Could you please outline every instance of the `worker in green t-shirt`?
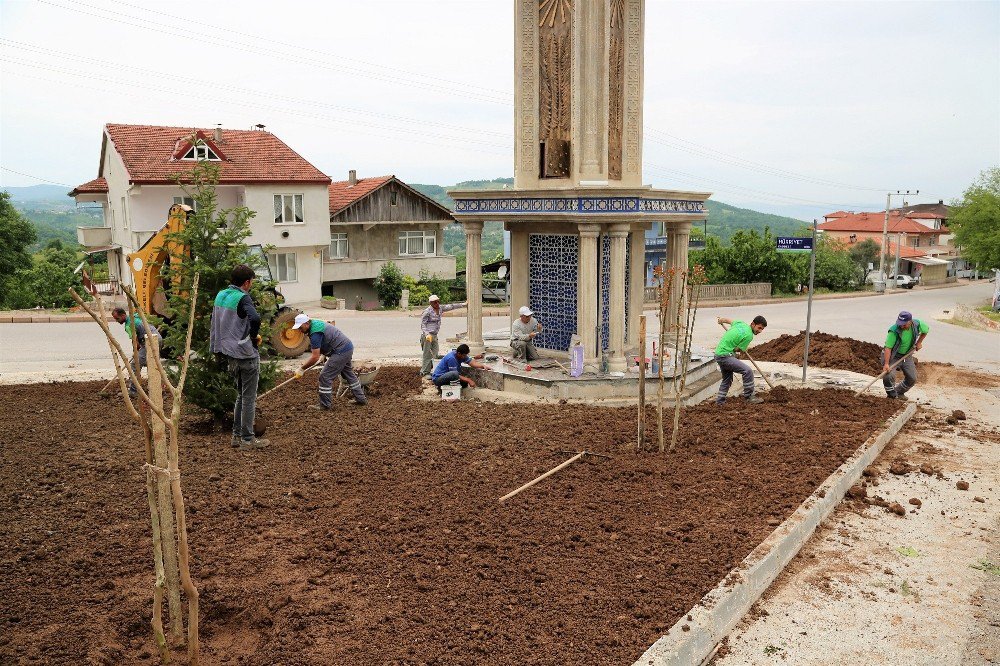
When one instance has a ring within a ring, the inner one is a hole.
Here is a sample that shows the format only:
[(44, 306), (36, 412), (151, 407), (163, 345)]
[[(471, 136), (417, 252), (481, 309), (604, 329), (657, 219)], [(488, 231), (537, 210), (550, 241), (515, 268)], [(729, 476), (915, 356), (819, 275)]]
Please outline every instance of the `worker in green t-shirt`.
[[(924, 322), (914, 319), (910, 312), (902, 311), (898, 316), (896, 323), (889, 328), (883, 352), (883, 383), (888, 397), (906, 400), (905, 393), (917, 383), (916, 365), (912, 354), (920, 350), (922, 343), (929, 331), (929, 326)], [(904, 376), (903, 382), (896, 383), (896, 370), (901, 370)], [(901, 359), (905, 359), (890, 373), (889, 368)]]
[(759, 334), (767, 325), (766, 318), (758, 315), (752, 320), (751, 324), (738, 320), (734, 321), (720, 316), (717, 320), (719, 324), (727, 324), (731, 326), (722, 337), (715, 350), (715, 358), (723, 377), (716, 400), (717, 405), (724, 404), (732, 382), (734, 373), (740, 373), (743, 378), (743, 398), (752, 403), (760, 403), (764, 400), (754, 395), (754, 376), (752, 368), (736, 358), (736, 353), (746, 351), (754, 336)]

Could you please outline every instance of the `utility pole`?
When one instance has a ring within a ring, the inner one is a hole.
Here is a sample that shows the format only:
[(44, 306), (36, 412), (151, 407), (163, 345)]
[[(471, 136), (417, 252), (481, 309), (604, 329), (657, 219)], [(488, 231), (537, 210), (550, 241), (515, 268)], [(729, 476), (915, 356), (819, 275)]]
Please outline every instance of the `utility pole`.
[(888, 247), (888, 229), (891, 201), (891, 196), (900, 196), (915, 195), (919, 194), (919, 190), (911, 192), (910, 190), (903, 191), (898, 190), (894, 193), (887, 193), (886, 207), (885, 212), (882, 239), (879, 262), (879, 280), (881, 280), (885, 289), (887, 281), (887, 276), (885, 272), (885, 265), (887, 257)]

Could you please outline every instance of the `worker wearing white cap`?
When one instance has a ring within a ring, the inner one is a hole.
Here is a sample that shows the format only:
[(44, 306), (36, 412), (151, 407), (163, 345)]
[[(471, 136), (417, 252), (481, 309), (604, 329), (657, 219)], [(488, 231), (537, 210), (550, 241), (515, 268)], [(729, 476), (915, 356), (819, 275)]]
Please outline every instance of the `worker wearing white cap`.
[(528, 306), (522, 306), (519, 310), (519, 318), (513, 323), (510, 344), (514, 351), (514, 358), (530, 361), (540, 358), (534, 343), (535, 337), (543, 330), (542, 325), (533, 317), (534, 313)]
[(363, 388), (352, 368), (353, 343), (334, 325), (315, 319), (310, 319), (307, 315), (300, 313), (295, 317), (293, 328), (300, 330), (310, 337), (311, 355), (295, 374), (295, 379), (300, 379), (306, 370), (318, 362), (321, 354), (327, 357), (326, 363), (321, 371), (319, 379), (319, 410), (329, 410), (332, 405), (333, 379), (339, 375), (351, 391), (357, 405), (364, 405), (368, 402)]
[(442, 306), (438, 295), (432, 294), (429, 298), (429, 305), (423, 312), (421, 318), (421, 335), (422, 363), (420, 371), (421, 376), (428, 376), (432, 374), (433, 364), (439, 353), (438, 334), (440, 330), (442, 313), (465, 307), (466, 303), (449, 304)]

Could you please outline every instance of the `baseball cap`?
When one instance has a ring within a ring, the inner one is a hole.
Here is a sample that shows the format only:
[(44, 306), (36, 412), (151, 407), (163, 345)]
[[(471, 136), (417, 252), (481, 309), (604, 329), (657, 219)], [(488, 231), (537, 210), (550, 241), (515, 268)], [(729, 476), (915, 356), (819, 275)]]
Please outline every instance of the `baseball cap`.
[(303, 313), (299, 313), (294, 319), (293, 328), (297, 328), (306, 323), (310, 321), (310, 319), (307, 315)]
[(898, 325), (902, 325), (911, 321), (912, 321), (912, 314), (907, 311), (903, 311), (899, 313), (896, 324)]
[(528, 307), (526, 306), (522, 306), (519, 310), (519, 314), (523, 316), (531, 316), (534, 314), (532, 310)]
[(438, 301), (440, 300), (438, 296), (434, 294), (432, 294), (431, 296), (430, 294), (428, 301), (430, 302), (434, 301)]

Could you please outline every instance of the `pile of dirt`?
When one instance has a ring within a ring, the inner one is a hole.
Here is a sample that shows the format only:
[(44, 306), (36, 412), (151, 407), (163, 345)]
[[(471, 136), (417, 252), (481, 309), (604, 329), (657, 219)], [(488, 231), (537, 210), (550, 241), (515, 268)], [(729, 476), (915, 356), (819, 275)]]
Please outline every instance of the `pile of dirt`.
[[(876, 344), (817, 331), (810, 334), (809, 365), (812, 366), (851, 371), (863, 374), (876, 375), (882, 372), (882, 347)], [(784, 334), (776, 339), (751, 348), (750, 351), (756, 361), (782, 362), (802, 365), (805, 342), (805, 331), (796, 335)]]
[[(362, 409), (337, 400), (331, 413), (306, 409), (317, 400), (315, 374), (274, 395), (265, 406), (271, 448), (243, 453), (230, 448), (228, 433), (208, 434), (201, 416), (191, 415), (183, 425), (182, 469), (195, 579), (201, 593), (202, 662), (244, 664), (594, 664), (631, 663), (752, 550), (901, 405), (896, 402), (832, 389), (788, 391), (762, 404), (703, 405), (683, 410), (679, 450), (673, 454), (635, 452), (635, 409), (467, 402), (447, 404), (409, 400), (421, 387), (415, 368), (381, 368), (381, 394)], [(153, 570), (140, 434), (120, 404), (95, 397), (103, 382), (0, 386), (0, 536), (0, 663), (157, 663), (150, 627)], [(496, 499), (569, 457), (564, 450), (584, 447), (611, 457), (574, 464), (502, 505)]]

